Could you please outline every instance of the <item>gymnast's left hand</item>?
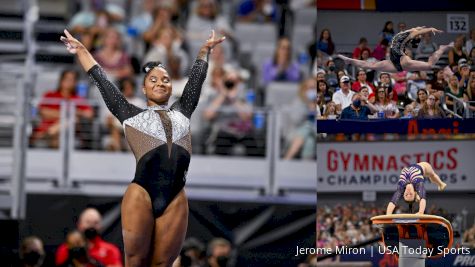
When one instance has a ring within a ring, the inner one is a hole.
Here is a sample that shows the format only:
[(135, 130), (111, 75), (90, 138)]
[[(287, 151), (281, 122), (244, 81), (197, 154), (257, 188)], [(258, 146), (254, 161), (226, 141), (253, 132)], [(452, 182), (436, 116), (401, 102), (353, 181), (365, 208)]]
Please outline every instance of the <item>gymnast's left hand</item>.
[(212, 32), (209, 38), (206, 42), (204, 46), (208, 48), (211, 51), (214, 47), (222, 42), (226, 39), (226, 37), (216, 38), (215, 32), (213, 29)]

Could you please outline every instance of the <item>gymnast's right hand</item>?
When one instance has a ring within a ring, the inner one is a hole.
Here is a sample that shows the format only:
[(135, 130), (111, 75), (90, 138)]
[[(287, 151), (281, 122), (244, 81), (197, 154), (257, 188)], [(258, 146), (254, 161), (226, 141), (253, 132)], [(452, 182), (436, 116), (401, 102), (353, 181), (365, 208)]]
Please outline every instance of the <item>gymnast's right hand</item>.
[(74, 54), (75, 54), (79, 51), (77, 50), (84, 48), (84, 45), (79, 41), (75, 38), (74, 38), (65, 28), (64, 33), (66, 36), (67, 37), (61, 36), (60, 39), (65, 45), (69, 53)]

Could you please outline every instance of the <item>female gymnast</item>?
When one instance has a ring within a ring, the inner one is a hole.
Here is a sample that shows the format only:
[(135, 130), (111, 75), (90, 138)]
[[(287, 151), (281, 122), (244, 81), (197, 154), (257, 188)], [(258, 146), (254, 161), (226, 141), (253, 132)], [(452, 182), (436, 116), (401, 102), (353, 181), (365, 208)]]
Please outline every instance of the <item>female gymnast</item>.
[(397, 185), (397, 189), (388, 205), (386, 214), (388, 215), (392, 214), (398, 201), (402, 197), (408, 205), (411, 213), (414, 202), (419, 202), (419, 210), (416, 214), (424, 214), (426, 206), (426, 201), (424, 185), (424, 177), (428, 177), (430, 181), (438, 186), (439, 192), (445, 189), (446, 185), (434, 171), (431, 165), (426, 162), (419, 162), (419, 163), (411, 165), (402, 169), (399, 180)]
[(399, 33), (392, 38), (390, 49), (390, 60), (386, 60), (375, 62), (368, 62), (361, 60), (349, 58), (342, 55), (337, 56), (347, 64), (352, 64), (357, 67), (365, 69), (371, 69), (384, 72), (400, 72), (404, 70), (409, 71), (427, 71), (432, 69), (439, 59), (446, 51), (454, 46), (453, 42), (447, 45), (441, 45), (437, 51), (436, 51), (429, 57), (428, 62), (414, 60), (405, 54), (406, 46), (413, 40), (421, 35), (429, 32), (436, 33), (442, 33), (442, 31), (434, 28), (425, 28), (424, 26), (410, 29)]
[(129, 103), (120, 92), (108, 79), (105, 72), (81, 43), (65, 30), (66, 37), (61, 37), (69, 52), (77, 55), (81, 65), (98, 88), (108, 108), (122, 123), (126, 137), (136, 158), (136, 170), (134, 179), (127, 189), (123, 198), (121, 210), (125, 256), (125, 267), (150, 266), (171, 266), (179, 254), (186, 232), (188, 221), (188, 204), (184, 188), (191, 152), (190, 118), (198, 103), (202, 85), (206, 77), (209, 54), (216, 45), (224, 41), (224, 37), (216, 39), (214, 31), (200, 50), (181, 98), (168, 108), (168, 103), (172, 90), (171, 78), (161, 62), (149, 62), (144, 67), (145, 76), (142, 89), (147, 99), (147, 109), (141, 109)]

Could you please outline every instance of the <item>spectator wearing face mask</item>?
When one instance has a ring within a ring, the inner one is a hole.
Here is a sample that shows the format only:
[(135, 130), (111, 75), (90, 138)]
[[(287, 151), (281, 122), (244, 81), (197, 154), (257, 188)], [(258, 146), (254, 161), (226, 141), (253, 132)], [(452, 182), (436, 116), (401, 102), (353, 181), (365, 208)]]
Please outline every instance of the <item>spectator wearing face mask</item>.
[[(95, 208), (86, 208), (81, 214), (77, 226), (77, 230), (85, 236), (87, 240), (87, 251), (90, 257), (107, 267), (122, 267), (122, 257), (118, 248), (114, 245), (103, 240), (100, 235), (101, 227), (101, 221), (102, 219), (100, 214)], [(69, 247), (67, 243), (63, 243), (58, 249), (56, 253), (56, 265), (63, 265), (69, 258)]]
[(203, 113), (203, 118), (210, 123), (212, 130), (206, 143), (214, 145), (215, 149), (214, 153), (220, 155), (232, 155), (236, 144), (244, 145), (246, 155), (251, 156), (261, 156), (264, 152), (260, 146), (259, 148), (256, 139), (255, 129), (252, 122), (253, 109), (251, 105), (243, 100), (240, 96), (244, 94), (245, 88), (238, 70), (232, 69), (228, 69), (225, 75), (223, 86), (219, 86), (217, 94), (209, 100)]
[(370, 115), (376, 111), (376, 109), (367, 99), (367, 98), (360, 94), (355, 94), (352, 98), (352, 103), (342, 111), (342, 113), (340, 119), (359, 120), (366, 120), (368, 119), (368, 115)]
[(230, 242), (223, 238), (215, 238), (210, 241), (210, 242), (208, 246), (208, 255), (209, 255), (207, 263), (204, 267), (226, 267), (231, 255), (231, 251), (232, 247)]
[(66, 246), (68, 250), (68, 257), (64, 263), (58, 266), (63, 267), (101, 267), (105, 266), (90, 256), (87, 249), (87, 243), (86, 239), (81, 232), (76, 230), (69, 233), (66, 238)]
[[(318, 116), (317, 107), (318, 96), (315, 81), (312, 77), (301, 83), (299, 90), (299, 98), (294, 101), (290, 108), (289, 112), (285, 112), (285, 116), (290, 116), (290, 121), (294, 122), (287, 128), (295, 129), (288, 135), (290, 135), (288, 148), (283, 159), (289, 160), (297, 157), (298, 156), (302, 159), (314, 159), (315, 155), (316, 136), (315, 125), (315, 116)], [(320, 98), (322, 98), (322, 92), (320, 92)]]
[(45, 257), (45, 253), (42, 241), (38, 237), (34, 236), (31, 236), (26, 238), (22, 241), (19, 253), (21, 264), (20, 266), (25, 267), (38, 267), (42, 266)]

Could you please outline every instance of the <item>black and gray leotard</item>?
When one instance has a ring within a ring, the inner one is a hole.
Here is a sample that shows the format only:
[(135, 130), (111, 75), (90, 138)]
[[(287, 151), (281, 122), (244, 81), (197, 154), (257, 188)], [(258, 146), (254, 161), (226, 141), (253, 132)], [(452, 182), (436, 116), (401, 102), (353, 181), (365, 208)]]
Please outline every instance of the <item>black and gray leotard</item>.
[(149, 193), (152, 203), (154, 216), (158, 217), (162, 214), (173, 199), (181, 190), (185, 184), (191, 153), (190, 118), (198, 103), (202, 85), (206, 77), (208, 63), (201, 59), (197, 59), (192, 67), (191, 74), (180, 99), (168, 108), (164, 106), (155, 106), (142, 109), (130, 104), (115, 86), (108, 80), (104, 71), (99, 65), (93, 66), (88, 72), (90, 77), (98, 88), (109, 110), (119, 119), (123, 126), (126, 138), (135, 156), (137, 162), (135, 176), (132, 182), (136, 183), (141, 186)]
[(400, 63), (400, 58), (405, 55), (404, 51), (409, 40), (406, 38), (410, 35), (410, 31), (406, 31), (398, 33), (394, 36), (391, 42), (390, 49), (390, 60), (399, 72), (403, 71), (402, 67)]

